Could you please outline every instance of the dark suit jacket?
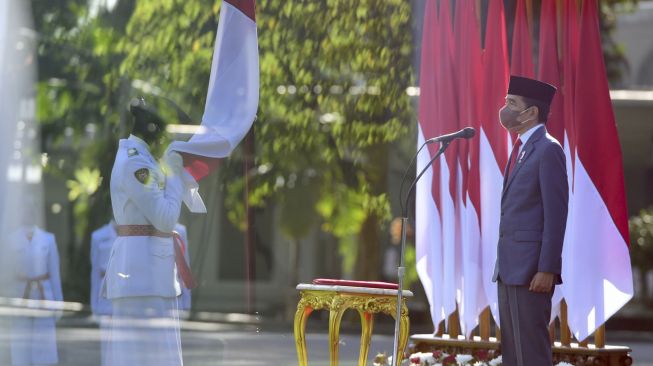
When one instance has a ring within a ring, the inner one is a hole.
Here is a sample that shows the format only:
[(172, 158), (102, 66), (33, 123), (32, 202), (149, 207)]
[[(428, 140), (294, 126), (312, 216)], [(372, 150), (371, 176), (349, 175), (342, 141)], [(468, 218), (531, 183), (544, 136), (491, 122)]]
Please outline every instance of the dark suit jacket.
[(547, 133), (545, 128), (539, 128), (531, 136), (523, 147), (513, 171), (508, 176), (504, 175), (504, 184), (501, 203), (501, 212), (497, 258), (493, 281), (499, 278), (505, 285), (529, 285), (536, 272), (547, 272), (557, 274), (555, 284), (561, 283), (561, 256), (568, 212), (568, 186), (565, 155), (558, 141)]

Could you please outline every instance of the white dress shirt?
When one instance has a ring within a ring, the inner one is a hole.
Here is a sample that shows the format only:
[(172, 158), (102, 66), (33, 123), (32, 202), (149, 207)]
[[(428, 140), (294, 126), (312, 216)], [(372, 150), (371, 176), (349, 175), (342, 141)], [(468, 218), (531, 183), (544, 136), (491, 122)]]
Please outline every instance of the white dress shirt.
[(528, 140), (532, 135), (532, 134), (540, 128), (544, 128), (544, 124), (540, 123), (539, 123), (535, 126), (534, 126), (518, 137), (521, 141), (522, 144), (521, 144), (519, 148), (519, 152), (520, 154), (522, 150), (526, 144)]

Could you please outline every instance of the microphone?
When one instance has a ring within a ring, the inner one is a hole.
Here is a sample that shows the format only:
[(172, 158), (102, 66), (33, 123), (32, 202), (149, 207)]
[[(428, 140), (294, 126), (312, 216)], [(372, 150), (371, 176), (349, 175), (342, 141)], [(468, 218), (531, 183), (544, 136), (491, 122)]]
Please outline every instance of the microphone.
[(451, 141), (459, 138), (468, 139), (474, 137), (476, 130), (472, 127), (466, 127), (457, 132), (444, 135), (428, 139), (422, 144), (415, 154), (406, 168), (403, 175), (399, 191), (400, 203), (400, 207), (403, 213), (404, 212), (403, 197), (402, 193), (403, 191), (403, 187), (410, 169), (415, 162), (417, 157), (419, 153), (426, 145), (431, 144), (435, 142), (440, 142), (444, 145), (448, 145)]
[(430, 139), (425, 142), (428, 144), (435, 142), (449, 142), (453, 140), (458, 138), (467, 139), (474, 137), (476, 132), (474, 128), (470, 127), (466, 127), (457, 132), (439, 136)]

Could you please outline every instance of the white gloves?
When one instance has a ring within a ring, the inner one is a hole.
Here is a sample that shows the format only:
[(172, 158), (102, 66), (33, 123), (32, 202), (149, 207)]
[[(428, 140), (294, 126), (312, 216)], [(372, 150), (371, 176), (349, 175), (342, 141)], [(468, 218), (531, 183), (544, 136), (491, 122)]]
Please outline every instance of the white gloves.
[(161, 161), (164, 171), (169, 175), (175, 175), (181, 178), (182, 183), (184, 187), (184, 192), (182, 196), (182, 199), (192, 213), (207, 213), (206, 207), (199, 193), (199, 187), (193, 176), (184, 169), (183, 164), (183, 160), (180, 154), (173, 150), (172, 151), (170, 145), (162, 157)]
[(164, 155), (162, 159), (162, 163), (164, 167), (164, 171), (168, 174), (173, 175), (180, 175), (183, 170), (183, 160), (180, 154), (173, 150), (169, 150), (164, 153)]

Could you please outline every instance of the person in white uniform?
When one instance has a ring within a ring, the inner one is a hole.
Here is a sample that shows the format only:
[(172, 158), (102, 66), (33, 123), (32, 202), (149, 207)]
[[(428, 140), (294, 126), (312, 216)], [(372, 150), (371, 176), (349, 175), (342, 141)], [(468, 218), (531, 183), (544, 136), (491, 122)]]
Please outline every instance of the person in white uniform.
[(130, 107), (134, 122), (132, 133), (129, 138), (120, 140), (111, 176), (110, 187), (113, 212), (118, 236), (114, 241), (101, 293), (112, 301), (111, 339), (106, 359), (106, 365), (173, 366), (183, 365), (179, 328), (177, 297), (182, 293), (177, 274), (189, 289), (195, 285), (183, 256), (181, 238), (172, 232), (179, 218), (183, 193), (185, 188), (181, 177), (183, 166), (182, 157), (177, 153), (171, 152), (164, 154), (163, 161), (166, 173), (149, 151), (148, 143), (155, 143), (163, 125), (162, 121), (152, 112), (142, 98), (133, 100)]
[(60, 306), (52, 301), (62, 302), (63, 298), (61, 285), (59, 255), (54, 235), (35, 226), (31, 225), (21, 227), (11, 235), (11, 254), (14, 259), (15, 280), (14, 297), (22, 298), (24, 306), (31, 309), (44, 309), (41, 314), (27, 315), (20, 315), (13, 318), (11, 326), (11, 359), (12, 365), (54, 365), (58, 363), (58, 356), (56, 334), (56, 320), (61, 315)]
[(92, 313), (94, 317), (99, 324), (101, 340), (101, 353), (102, 365), (104, 365), (105, 355), (107, 354), (107, 350), (110, 333), (110, 321), (112, 313), (111, 301), (105, 297), (101, 295), (100, 288), (105, 275), (111, 251), (112, 245), (117, 236), (115, 227), (116, 223), (112, 221), (94, 231), (91, 236), (91, 292), (90, 296)]
[[(113, 243), (117, 237), (116, 224), (114, 220), (111, 221), (93, 232), (91, 236), (91, 292), (90, 296), (92, 313), (94, 317), (99, 324), (101, 337), (101, 354), (102, 366), (106, 362), (110, 342), (111, 316), (113, 312), (111, 301), (102, 295), (100, 290), (102, 282), (105, 276)], [(179, 298), (179, 310), (187, 312), (190, 310), (190, 290), (182, 286), (182, 292)], [(177, 224), (175, 229), (181, 236), (185, 243), (187, 243), (186, 227), (181, 224)], [(186, 244), (184, 253), (184, 258), (190, 267), (189, 251)]]

